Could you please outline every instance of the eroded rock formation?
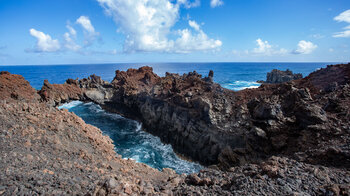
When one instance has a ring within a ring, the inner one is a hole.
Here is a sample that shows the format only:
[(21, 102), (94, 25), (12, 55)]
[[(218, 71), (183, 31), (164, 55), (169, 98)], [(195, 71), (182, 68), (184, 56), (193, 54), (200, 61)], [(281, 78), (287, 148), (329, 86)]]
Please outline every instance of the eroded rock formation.
[[(258, 88), (235, 92), (225, 89), (213, 82), (213, 72), (204, 78), (194, 71), (183, 75), (167, 73), (165, 77), (160, 77), (153, 73), (151, 68), (130, 69), (125, 72), (117, 71), (114, 79), (109, 83), (94, 75), (86, 79), (78, 80), (68, 79), (65, 84), (49, 84), (46, 80), (42, 89), (37, 93), (23, 77), (5, 72), (0, 72), (0, 194), (67, 194), (84, 193), (94, 195), (106, 195), (115, 193), (151, 195), (155, 194), (176, 195), (324, 195), (350, 195), (350, 189), (350, 124), (350, 64), (332, 66), (316, 71), (305, 78), (280, 84), (264, 84)], [(194, 160), (210, 166), (197, 174), (179, 175), (168, 169), (160, 172), (145, 165), (122, 159), (114, 153), (112, 141), (97, 128), (86, 124), (79, 117), (65, 110), (59, 111), (54, 106), (71, 100), (94, 101), (107, 110), (141, 121), (146, 130), (158, 136), (165, 142), (172, 144), (175, 150)]]
[[(113, 142), (109, 137), (102, 135), (101, 130), (85, 123), (82, 119), (66, 110), (59, 110), (44, 102), (38, 102), (45, 95), (50, 99), (61, 100), (68, 100), (67, 97), (79, 99), (73, 94), (81, 91), (76, 86), (60, 85), (52, 85), (45, 81), (45, 89), (51, 89), (46, 91), (40, 91), (42, 97), (29, 84), (22, 76), (11, 74), (7, 72), (0, 72), (0, 79), (0, 188), (0, 195), (87, 195), (128, 194), (139, 194), (148, 195), (167, 193), (165, 188), (159, 190), (167, 185), (167, 181), (180, 176), (169, 170), (161, 172), (144, 164), (138, 164), (131, 160), (125, 160), (115, 153)], [(75, 89), (77, 91), (65, 91)], [(56, 89), (55, 93), (52, 89)]]
[(267, 81), (257, 81), (260, 83), (272, 83), (270, 84), (282, 83), (303, 78), (302, 74), (298, 73), (297, 74), (293, 74), (293, 72), (288, 69), (286, 71), (276, 70), (278, 69), (273, 69), (271, 72), (267, 73), (266, 80)]
[[(115, 112), (141, 121), (145, 129), (155, 135), (159, 136), (163, 142), (170, 143), (176, 151), (205, 165), (215, 164), (224, 169), (247, 163), (255, 163), (275, 154), (283, 154), (308, 163), (350, 167), (349, 154), (349, 149), (341, 144), (349, 141), (349, 137), (343, 137), (349, 130), (348, 118), (349, 86), (349, 64), (331, 66), (313, 73), (303, 79), (280, 84), (263, 84), (259, 89), (249, 89), (237, 92), (225, 89), (212, 81), (213, 72), (204, 78), (194, 71), (183, 75), (166, 73), (166, 77), (160, 77), (154, 74), (151, 67), (145, 67), (123, 71), (116, 71), (116, 75), (111, 83), (91, 79), (75, 80), (62, 85), (74, 85), (82, 89), (79, 99), (97, 102), (108, 111)], [(319, 155), (325, 155), (321, 159)]]

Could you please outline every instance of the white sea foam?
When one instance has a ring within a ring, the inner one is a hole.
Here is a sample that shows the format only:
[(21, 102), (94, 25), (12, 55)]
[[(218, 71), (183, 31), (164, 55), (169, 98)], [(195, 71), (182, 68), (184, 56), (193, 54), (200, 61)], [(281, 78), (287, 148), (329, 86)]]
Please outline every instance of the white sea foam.
[(59, 109), (70, 109), (75, 107), (83, 103), (84, 102), (78, 101), (72, 101), (68, 103), (65, 103), (62, 105), (57, 108)]
[(249, 88), (257, 88), (262, 84), (252, 81), (234, 81), (234, 82), (223, 84), (223, 87), (229, 89), (236, 91), (237, 91)]
[(86, 122), (101, 128), (104, 134), (108, 135), (115, 141), (115, 151), (125, 159), (131, 159), (136, 161), (134, 162), (143, 162), (154, 168), (160, 169), (165, 168), (172, 168), (178, 173), (192, 173), (197, 172), (203, 167), (196, 163), (186, 161), (179, 158), (174, 152), (171, 145), (162, 143), (159, 137), (154, 136), (142, 130), (142, 124), (133, 120), (125, 118), (117, 114), (111, 114), (102, 109), (99, 105), (92, 103), (84, 103), (74, 101), (60, 106), (60, 108), (64, 108), (71, 109), (77, 106), (80, 107), (75, 109), (76, 114), (81, 116), (87, 120)]
[(247, 87), (237, 87), (232, 89), (236, 91), (237, 91), (241, 90), (246, 89), (258, 88), (260, 86), (249, 86)]
[(232, 83), (227, 84), (230, 85), (242, 85), (246, 86), (249, 85), (247, 86), (252, 85), (261, 85), (259, 83), (251, 81), (235, 81)]

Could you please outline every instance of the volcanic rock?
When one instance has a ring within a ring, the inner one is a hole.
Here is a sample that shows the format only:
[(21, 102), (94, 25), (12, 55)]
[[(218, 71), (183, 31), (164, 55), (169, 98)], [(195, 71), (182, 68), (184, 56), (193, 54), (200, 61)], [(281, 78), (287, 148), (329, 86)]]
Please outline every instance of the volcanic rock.
[(258, 82), (265, 83), (272, 83), (272, 84), (288, 82), (288, 81), (295, 80), (303, 78), (302, 74), (298, 73), (297, 74), (293, 74), (293, 72), (288, 69), (286, 71), (276, 70), (278, 69), (273, 69), (271, 72), (267, 73), (266, 80), (267, 81), (260, 81)]
[[(350, 63), (330, 66), (314, 72), (305, 78), (277, 84), (262, 84), (258, 89), (248, 89), (236, 92), (224, 88), (213, 82), (213, 71), (204, 78), (195, 71), (183, 75), (167, 73), (165, 77), (158, 77), (150, 67), (117, 71), (115, 77), (111, 83), (104, 81), (98, 76), (93, 75), (86, 79), (76, 80), (68, 79), (65, 84), (51, 84), (46, 80), (42, 89), (37, 93), (23, 77), (5, 72), (0, 72), (0, 194), (37, 195), (41, 194), (60, 195), (90, 194), (95, 195), (121, 194), (168, 195), (350, 195), (350, 135), (349, 119), (350, 115)], [(145, 165), (122, 159), (116, 155), (111, 139), (103, 135), (99, 129), (87, 124), (73, 113), (52, 107), (71, 100), (92, 101), (99, 104), (108, 111), (115, 112), (142, 122), (145, 130), (160, 137), (163, 142), (171, 144), (175, 150), (190, 159), (198, 161), (208, 167), (197, 174), (179, 175), (168, 169), (161, 172)]]

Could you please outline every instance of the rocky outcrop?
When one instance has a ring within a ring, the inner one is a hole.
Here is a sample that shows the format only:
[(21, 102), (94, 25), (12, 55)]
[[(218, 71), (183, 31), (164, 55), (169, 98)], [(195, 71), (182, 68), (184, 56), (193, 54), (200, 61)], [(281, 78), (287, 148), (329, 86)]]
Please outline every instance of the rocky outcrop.
[[(350, 64), (331, 66), (313, 73), (303, 79), (275, 85), (263, 85), (258, 88), (234, 92), (223, 88), (213, 82), (213, 71), (205, 78), (195, 72), (181, 75), (167, 73), (165, 77), (158, 77), (149, 66), (124, 72), (117, 71), (114, 80), (110, 83), (102, 81), (96, 76), (81, 80), (67, 80), (65, 84), (57, 85), (46, 83), (38, 95), (23, 77), (5, 72), (0, 73), (0, 173), (0, 195), (37, 195), (41, 194), (58, 195), (111, 195), (115, 194), (128, 195), (303, 195), (350, 195), (349, 153), (350, 79)], [(178, 175), (168, 168), (160, 172), (145, 165), (122, 159), (114, 153), (112, 141), (97, 128), (86, 124), (79, 117), (65, 110), (58, 110), (52, 106), (67, 101), (77, 99), (99, 103), (104, 108), (142, 121), (146, 130), (160, 136), (163, 141), (171, 143), (176, 150), (207, 165), (214, 164), (197, 174), (185, 175)]]
[[(349, 137), (344, 137), (349, 130), (349, 125), (347, 121), (349, 96), (349, 65), (336, 65), (318, 71), (303, 79), (275, 85), (263, 85), (257, 89), (251, 89), (235, 92), (223, 88), (212, 81), (214, 73), (212, 71), (204, 78), (195, 71), (182, 75), (167, 73), (165, 77), (160, 77), (153, 73), (151, 67), (143, 67), (139, 69), (130, 69), (126, 71), (116, 71), (116, 75), (112, 82), (101, 84), (88, 80), (92, 85), (82, 85), (82, 80), (76, 81), (76, 85), (83, 89), (83, 99), (98, 102), (105, 109), (141, 121), (145, 129), (155, 135), (159, 136), (163, 142), (171, 144), (177, 152), (182, 154), (205, 165), (217, 164), (221, 169), (227, 169), (236, 165), (259, 162), (274, 154), (282, 154), (308, 163), (329, 165), (349, 168), (349, 150), (343, 145), (345, 141), (349, 143)], [(93, 96), (86, 99), (88, 92), (98, 92), (105, 95), (96, 100)], [(319, 154), (327, 154), (327, 158), (319, 158)], [(327, 73), (335, 76), (326, 78)], [(315, 84), (320, 80), (325, 80), (319, 84)], [(331, 88), (326, 83), (332, 84)], [(323, 138), (333, 138), (329, 140)]]
[(288, 69), (286, 71), (276, 70), (278, 69), (274, 69), (270, 72), (268, 74), (267, 72), (266, 81), (259, 81), (257, 82), (264, 83), (270, 83), (274, 84), (278, 83), (282, 83), (286, 82), (303, 78), (302, 74), (298, 73), (297, 74), (293, 74), (293, 72)]
[(24, 101), (38, 101), (39, 99), (39, 95), (37, 94), (35, 89), (30, 86), (29, 82), (25, 80), (23, 76), (19, 75), (10, 74), (9, 72), (5, 71), (1, 71), (0, 74), (0, 100), (15, 99), (13, 100)]
[[(0, 72), (0, 79), (0, 187), (0, 195), (90, 195), (129, 194), (144, 195), (167, 194), (166, 182), (179, 176), (169, 170), (161, 172), (144, 164), (138, 164), (131, 160), (125, 160), (115, 153), (112, 141), (109, 137), (102, 134), (101, 130), (85, 123), (82, 119), (66, 110), (59, 110), (43, 102), (39, 102), (40, 97), (37, 93), (22, 76), (15, 75), (5, 72)], [(68, 98), (56, 96), (66, 94), (72, 98), (79, 98), (74, 96), (74, 92), (64, 91), (57, 95), (52, 92), (42, 91), (40, 93), (47, 92), (48, 98)], [(45, 88), (49, 91), (53, 89), (60, 90), (64, 87), (71, 89), (76, 89), (68, 84), (63, 86), (51, 85), (46, 82)]]

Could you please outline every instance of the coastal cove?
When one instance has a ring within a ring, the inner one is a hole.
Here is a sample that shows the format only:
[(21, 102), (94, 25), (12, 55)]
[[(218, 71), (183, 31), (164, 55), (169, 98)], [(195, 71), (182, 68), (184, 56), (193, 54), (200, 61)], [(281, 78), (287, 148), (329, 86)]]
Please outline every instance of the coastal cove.
[(131, 159), (148, 165), (161, 171), (162, 169), (167, 168), (174, 169), (178, 174), (186, 173), (184, 174), (197, 173), (203, 167), (197, 163), (196, 163), (183, 160), (177, 156), (170, 145), (163, 144), (158, 137), (152, 135), (142, 130), (141, 124), (133, 120), (125, 118), (119, 115), (106, 112), (98, 105), (91, 102), (85, 103), (78, 101), (73, 101), (57, 107), (60, 109), (67, 109), (83, 119), (87, 123), (100, 128), (104, 134), (110, 137), (114, 143), (116, 153), (120, 155), (125, 159)]
[[(288, 71), (272, 70), (265, 81), (261, 81), (260, 87), (235, 91), (224, 88), (213, 80), (217, 74), (212, 71), (202, 75), (195, 71), (180, 75), (167, 72), (163, 78), (154, 73), (152, 67), (145, 66), (137, 69), (117, 70), (111, 82), (105, 81), (95, 74), (80, 80), (68, 79), (62, 84), (51, 84), (47, 79), (39, 91), (35, 89), (21, 76), (4, 71), (0, 72), (0, 145), (2, 152), (0, 162), (0, 190), (7, 195), (11, 193), (30, 193), (36, 195), (46, 193), (75, 195), (80, 192), (95, 195), (106, 195), (118, 193), (145, 195), (246, 195), (252, 194), (291, 195), (295, 193), (306, 195), (346, 195), (350, 189), (349, 135), (350, 127), (348, 122), (350, 99), (350, 64), (337, 64), (318, 69), (302, 79), (299, 74)], [(178, 159), (172, 150), (199, 162), (203, 167)], [(139, 141), (127, 140), (128, 136)], [(127, 148), (120, 148), (119, 144), (123, 144)], [(158, 137), (150, 137), (149, 133)]]

